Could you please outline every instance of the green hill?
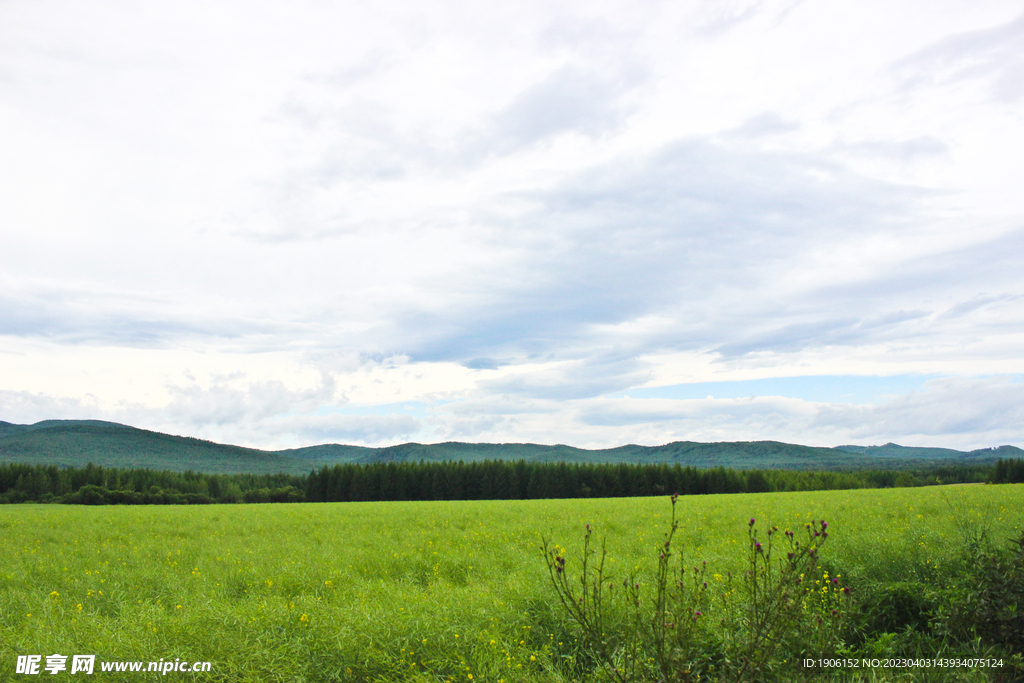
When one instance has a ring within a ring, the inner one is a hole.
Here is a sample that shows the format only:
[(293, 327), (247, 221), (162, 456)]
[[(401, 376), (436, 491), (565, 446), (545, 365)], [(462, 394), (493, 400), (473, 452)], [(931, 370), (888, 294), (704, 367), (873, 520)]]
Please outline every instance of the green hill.
[(862, 446), (848, 445), (838, 446), (837, 449), (869, 456), (885, 458), (905, 458), (909, 457), (927, 459), (948, 459), (953, 460), (963, 456), (963, 452), (951, 449), (939, 448), (905, 447), (891, 442), (880, 446)]
[[(521, 460), (545, 462), (638, 463), (665, 463), (704, 468), (721, 466), (739, 469), (771, 468), (810, 469), (914, 468), (953, 463), (975, 464), (993, 462), (1000, 458), (1022, 457), (1024, 451), (1011, 446), (968, 452), (934, 448), (906, 448), (893, 444), (880, 447), (813, 447), (770, 441), (720, 443), (674, 442), (659, 446), (627, 445), (609, 449), (586, 450), (565, 445), (511, 444), (477, 444), (454, 442), (427, 445), (411, 443), (366, 450), (352, 459), (330, 460), (325, 462), (388, 462), (452, 460), (476, 461), (485, 460)], [(318, 446), (321, 457), (330, 457), (330, 446)], [(351, 457), (352, 451), (344, 451), (344, 457)], [(302, 454), (308, 449), (299, 449), (293, 453)], [(336, 446), (340, 449), (350, 449), (354, 447)]]
[(553, 462), (624, 463), (665, 463), (706, 468), (719, 466), (740, 469), (768, 468), (813, 470), (918, 468), (952, 464), (986, 464), (1002, 458), (1024, 458), (1024, 451), (1012, 446), (966, 452), (940, 448), (905, 447), (890, 443), (880, 446), (811, 447), (771, 441), (706, 443), (675, 442), (659, 446), (627, 445), (609, 449), (586, 450), (565, 445), (545, 445), (524, 443), (502, 444), (448, 442), (436, 444), (410, 443), (378, 448), (331, 444), (275, 451), (267, 451), (160, 433), (109, 422), (90, 420), (48, 420), (27, 426), (0, 421), (0, 462), (82, 467), (91, 462), (101, 466), (220, 473), (281, 473), (302, 474), (326, 464), (462, 460), (467, 462), (489, 460)]
[(29, 425), (15, 425), (0, 421), (0, 463), (50, 464), (81, 467), (89, 463), (118, 468), (140, 468), (181, 471), (190, 470), (212, 473), (250, 472), (255, 473), (306, 473), (313, 467), (312, 463), (271, 452), (215, 443), (190, 437), (174, 436), (109, 422), (52, 420)]

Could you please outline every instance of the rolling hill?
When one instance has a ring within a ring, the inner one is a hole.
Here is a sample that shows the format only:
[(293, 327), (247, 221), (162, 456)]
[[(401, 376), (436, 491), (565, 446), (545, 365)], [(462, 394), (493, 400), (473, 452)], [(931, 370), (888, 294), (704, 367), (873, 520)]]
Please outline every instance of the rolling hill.
[(609, 449), (586, 450), (565, 445), (464, 443), (452, 442), (433, 444), (410, 443), (378, 448), (331, 444), (275, 451), (267, 451), (166, 434), (110, 422), (90, 420), (49, 420), (29, 425), (0, 422), (0, 462), (82, 467), (90, 463), (103, 466), (217, 473), (279, 473), (302, 474), (325, 465), (353, 463), (462, 460), (523, 460), (541, 462), (636, 463), (666, 463), (705, 468), (722, 466), (739, 469), (772, 468), (811, 470), (920, 468), (934, 465), (991, 463), (1000, 458), (1023, 458), (1024, 450), (1011, 446), (965, 452), (940, 448), (905, 447), (890, 443), (880, 446), (811, 447), (771, 441), (706, 443), (675, 442), (659, 446), (627, 445)]

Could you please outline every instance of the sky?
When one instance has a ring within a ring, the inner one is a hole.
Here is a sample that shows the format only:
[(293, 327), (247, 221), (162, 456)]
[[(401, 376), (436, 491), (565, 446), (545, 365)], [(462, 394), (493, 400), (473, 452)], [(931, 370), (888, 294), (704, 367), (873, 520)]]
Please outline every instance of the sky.
[(678, 441), (774, 440), (821, 446), (887, 443), (968, 449), (1024, 443), (1024, 12), (1019, 1), (820, 0), (415, 2), (2, 0), (0, 15), (0, 420), (98, 419), (269, 450), (331, 442), (378, 446), (412, 441), (531, 442), (593, 448)]

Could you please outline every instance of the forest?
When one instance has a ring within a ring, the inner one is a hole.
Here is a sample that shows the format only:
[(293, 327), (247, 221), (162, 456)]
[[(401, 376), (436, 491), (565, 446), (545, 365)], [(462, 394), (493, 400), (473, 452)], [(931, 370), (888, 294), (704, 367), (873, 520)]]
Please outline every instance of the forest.
[(577, 463), (544, 463), (516, 461), (386, 463), (326, 465), (305, 475), (277, 474), (219, 474), (102, 467), (90, 464), (82, 468), (19, 464), (0, 464), (0, 503), (135, 504), (198, 504), (221, 503), (477, 500), (604, 498), (681, 494), (692, 495), (906, 487), (960, 483), (1024, 483), (1024, 459), (1001, 459), (993, 465), (948, 465), (917, 470), (803, 471), (775, 469), (740, 470), (721, 467), (704, 469), (664, 464), (653, 465)]

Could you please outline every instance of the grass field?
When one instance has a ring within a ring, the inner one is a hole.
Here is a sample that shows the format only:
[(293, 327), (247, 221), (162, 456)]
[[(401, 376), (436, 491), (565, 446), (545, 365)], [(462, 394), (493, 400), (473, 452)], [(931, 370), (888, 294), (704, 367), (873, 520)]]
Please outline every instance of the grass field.
[[(622, 577), (639, 566), (642, 577), (651, 571), (671, 513), (667, 497), (632, 499), (113, 507), (23, 505), (0, 507), (0, 679), (33, 679), (13, 674), (17, 654), (95, 654), (99, 660), (209, 660), (212, 673), (98, 673), (95, 680), (312, 681), (366, 680), (553, 681), (566, 678), (562, 657), (572, 651), (573, 626), (557, 608), (539, 548), (542, 534), (567, 548), (570, 559), (579, 552), (583, 525), (593, 523), (598, 537), (607, 536), (611, 567)], [(742, 571), (748, 518), (795, 529), (811, 519), (828, 519), (831, 536), (821, 558), (853, 587), (862, 582), (908, 580), (927, 583), (956, 561), (966, 535), (985, 527), (997, 539), (1018, 534), (1024, 526), (1024, 485), (968, 485), (922, 488), (686, 497), (678, 500), (682, 523), (678, 537), (689, 561), (706, 560), (710, 576)]]

